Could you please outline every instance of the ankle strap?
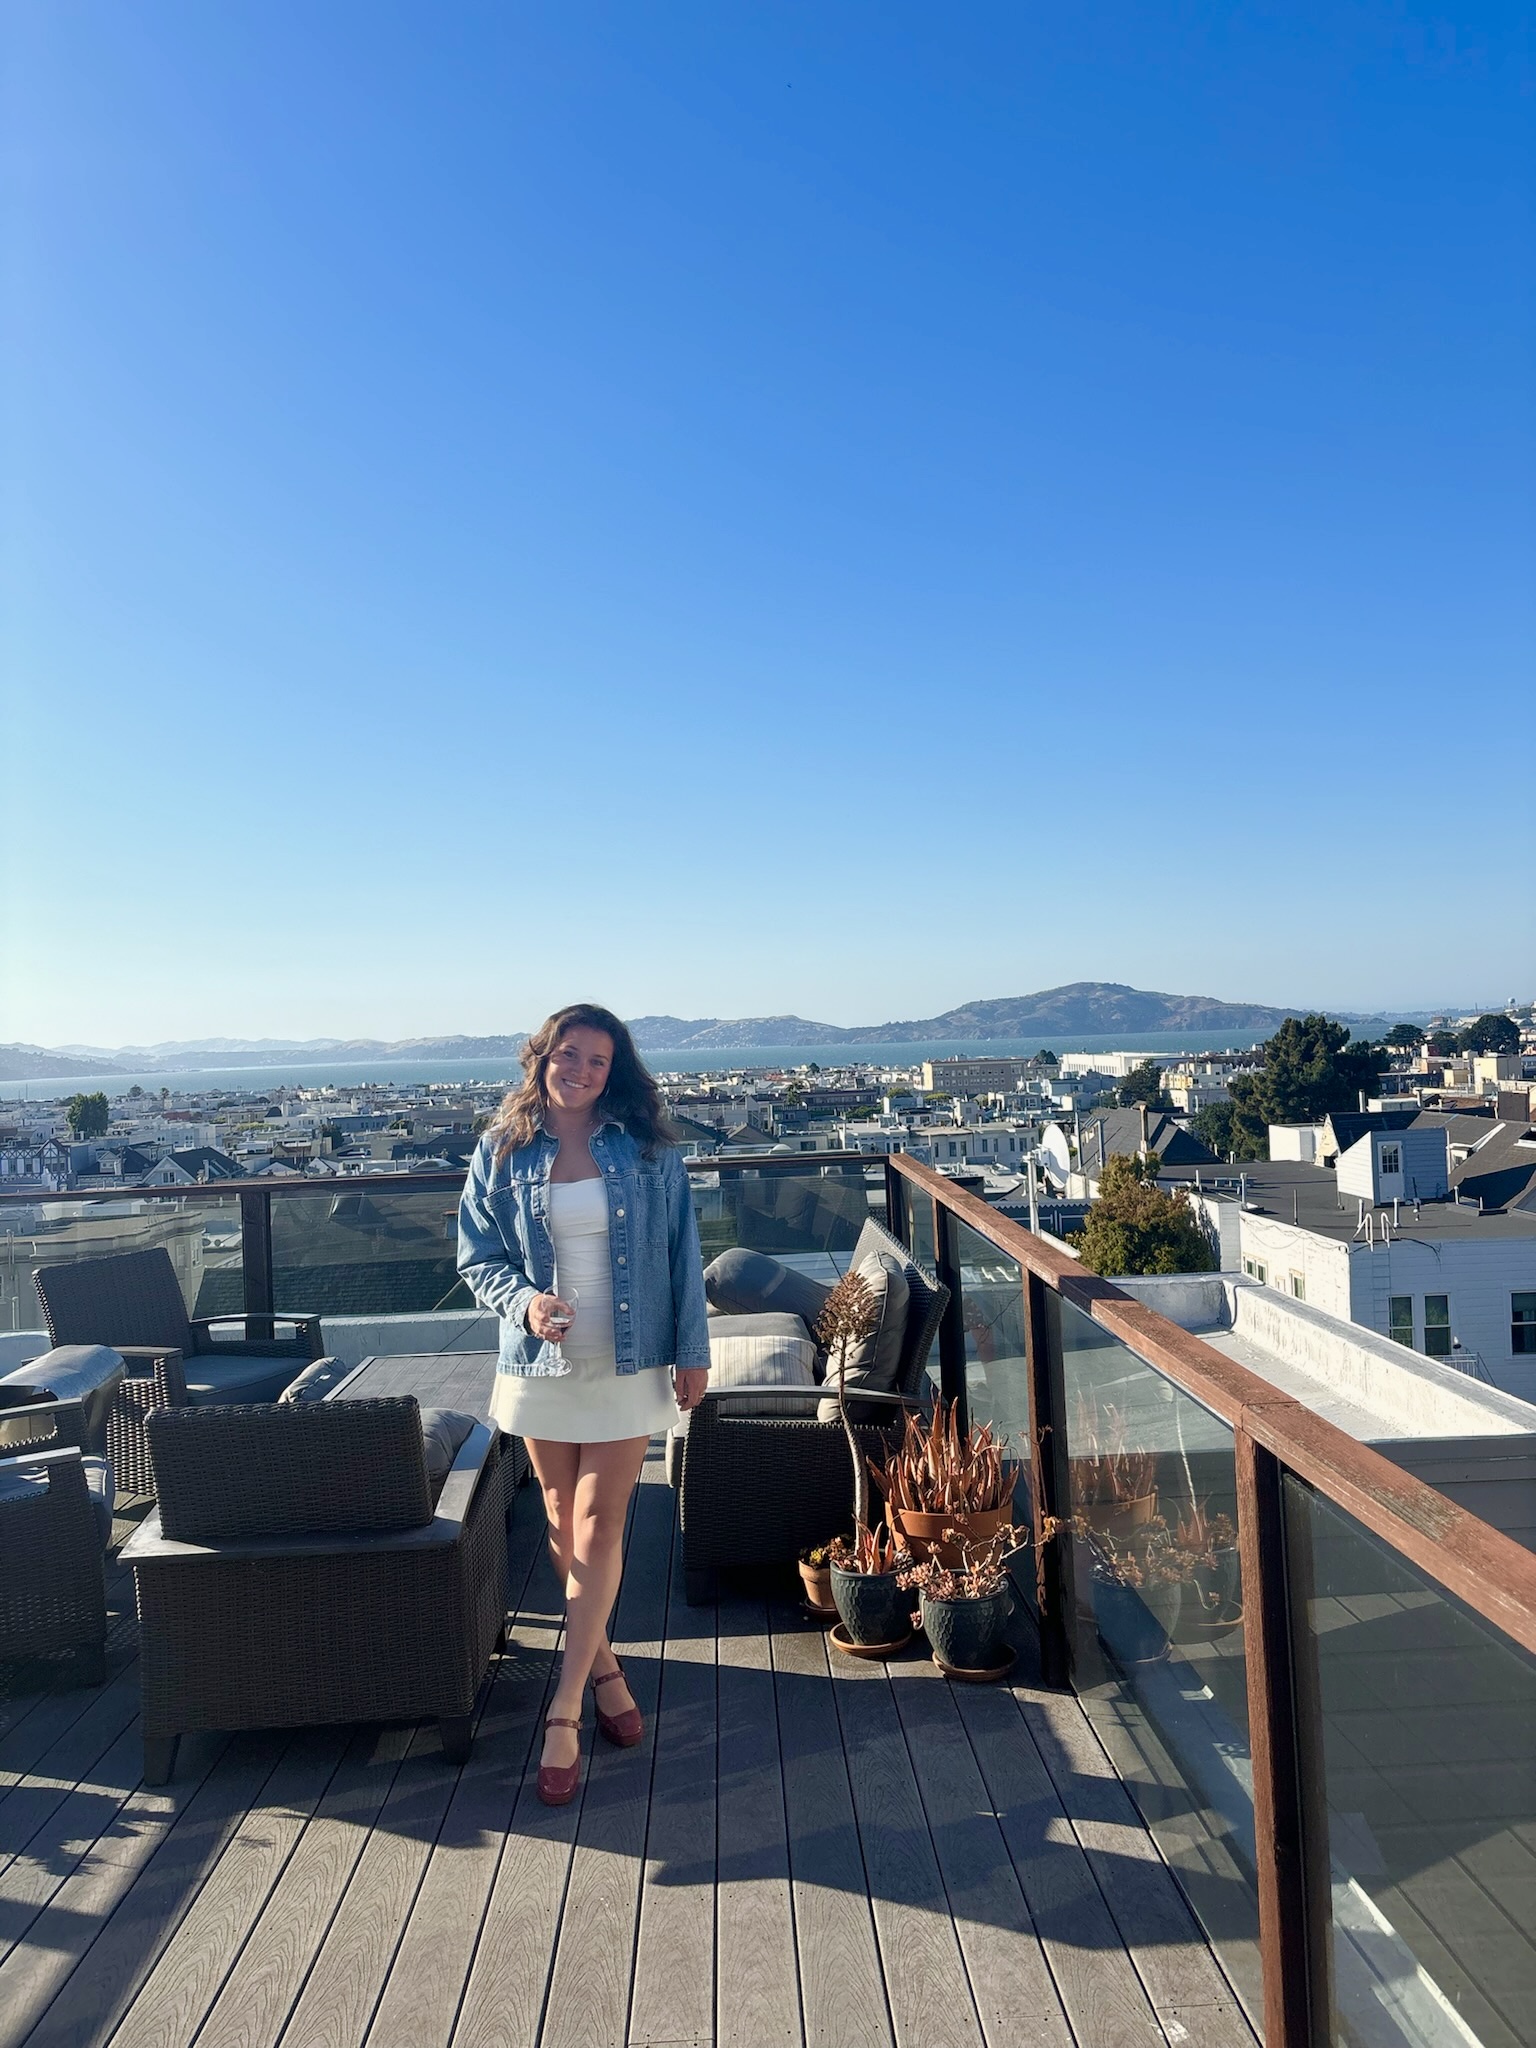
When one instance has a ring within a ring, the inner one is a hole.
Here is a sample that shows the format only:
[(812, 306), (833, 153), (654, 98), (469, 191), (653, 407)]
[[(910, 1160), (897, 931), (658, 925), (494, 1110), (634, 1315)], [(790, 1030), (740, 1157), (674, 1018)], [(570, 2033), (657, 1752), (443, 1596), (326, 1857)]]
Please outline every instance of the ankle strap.
[(582, 1725), (579, 1719), (574, 1719), (551, 1716), (546, 1716), (545, 1724), (546, 1728), (560, 1727), (579, 1730)]
[(590, 1681), (594, 1689), (606, 1683), (621, 1679), (624, 1675), (622, 1666), (617, 1666), (615, 1670), (600, 1677), (594, 1677)]

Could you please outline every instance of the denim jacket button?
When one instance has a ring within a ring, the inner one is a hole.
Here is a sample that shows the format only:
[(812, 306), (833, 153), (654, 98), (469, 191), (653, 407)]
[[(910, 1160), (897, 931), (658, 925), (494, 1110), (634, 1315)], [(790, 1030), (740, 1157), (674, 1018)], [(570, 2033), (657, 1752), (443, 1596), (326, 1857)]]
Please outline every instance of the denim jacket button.
[(618, 1256), (617, 1264), (621, 1267), (627, 1265), (627, 1258), (623, 1255)]
[(627, 1312), (628, 1308), (628, 1304), (627, 1301), (620, 1301), (619, 1306), (621, 1312)]
[(623, 1207), (618, 1207), (615, 1211), (616, 1218), (622, 1220), (625, 1215), (625, 1211)]

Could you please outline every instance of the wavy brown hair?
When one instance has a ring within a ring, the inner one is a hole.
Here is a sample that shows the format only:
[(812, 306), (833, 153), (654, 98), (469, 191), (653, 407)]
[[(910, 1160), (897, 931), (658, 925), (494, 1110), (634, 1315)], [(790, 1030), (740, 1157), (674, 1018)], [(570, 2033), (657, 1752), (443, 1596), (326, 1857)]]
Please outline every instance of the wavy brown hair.
[(616, 1117), (649, 1157), (677, 1138), (657, 1085), (641, 1061), (629, 1030), (617, 1016), (600, 1006), (578, 1002), (553, 1013), (524, 1043), (519, 1056), (526, 1075), (523, 1082), (508, 1092), (487, 1128), (497, 1158), (530, 1142), (544, 1124), (548, 1103), (545, 1081), (545, 1064), (567, 1031), (581, 1026), (608, 1034), (614, 1047), (608, 1081), (594, 1108), (594, 1115)]

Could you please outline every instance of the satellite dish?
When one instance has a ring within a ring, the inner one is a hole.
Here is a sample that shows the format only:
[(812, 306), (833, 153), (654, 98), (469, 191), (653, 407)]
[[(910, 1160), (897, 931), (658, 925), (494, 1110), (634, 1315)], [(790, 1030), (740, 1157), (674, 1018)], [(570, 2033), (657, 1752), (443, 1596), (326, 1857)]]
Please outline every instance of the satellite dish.
[(1066, 1187), (1071, 1168), (1070, 1143), (1066, 1132), (1061, 1125), (1053, 1123), (1046, 1128), (1039, 1149), (1043, 1168), (1049, 1180), (1061, 1190)]

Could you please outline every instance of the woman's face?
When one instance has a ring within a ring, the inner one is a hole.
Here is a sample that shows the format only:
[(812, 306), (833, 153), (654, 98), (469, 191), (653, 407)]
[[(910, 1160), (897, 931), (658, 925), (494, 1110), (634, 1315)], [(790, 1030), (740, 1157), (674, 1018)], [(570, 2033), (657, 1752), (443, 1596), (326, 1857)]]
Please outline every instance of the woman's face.
[(602, 1094), (610, 1075), (614, 1050), (611, 1035), (598, 1029), (575, 1025), (563, 1032), (545, 1062), (543, 1086), (552, 1105), (564, 1111), (591, 1110)]

